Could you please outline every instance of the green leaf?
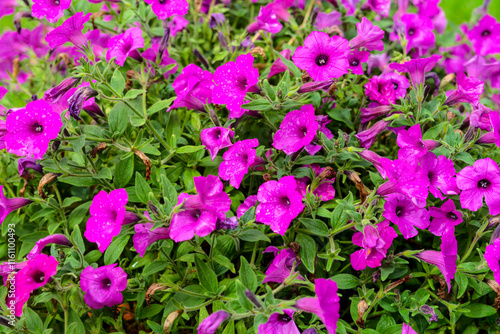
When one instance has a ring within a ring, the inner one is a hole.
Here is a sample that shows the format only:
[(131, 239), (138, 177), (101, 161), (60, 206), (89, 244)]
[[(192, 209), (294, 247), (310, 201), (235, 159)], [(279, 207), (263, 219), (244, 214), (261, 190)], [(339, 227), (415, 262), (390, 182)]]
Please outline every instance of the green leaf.
[(83, 154), (83, 152), (82, 150), (85, 145), (85, 138), (86, 136), (84, 134), (80, 136), (79, 137), (77, 140), (72, 141), (73, 147), (74, 152), (79, 154)]
[(442, 122), (426, 131), (424, 135), (423, 134), (423, 139), (435, 139), (439, 137), (442, 133), (445, 125), (449, 123), (450, 122)]
[(177, 149), (176, 148), (176, 153), (180, 154), (184, 154), (193, 153), (201, 150), (205, 148), (205, 146), (201, 145), (197, 146), (185, 145), (187, 146), (183, 146)]
[(340, 289), (351, 289), (361, 284), (361, 281), (356, 277), (352, 275), (348, 274), (339, 274), (332, 277), (330, 278), (337, 283), (337, 287)]
[(464, 313), (464, 316), (471, 318), (484, 318), (491, 315), (496, 314), (497, 312), (495, 308), (489, 305), (481, 304), (470, 304), (468, 305), (463, 307), (464, 310), (468, 310), (469, 312)]
[(163, 328), (160, 324), (153, 322), (149, 320), (147, 320), (147, 323), (150, 328), (155, 332), (153, 333), (163, 333)]
[(134, 99), (141, 94), (145, 93), (144, 92), (144, 90), (140, 89), (132, 89), (128, 91), (124, 97), (124, 99)]
[(102, 179), (112, 179), (112, 175), (111, 170), (107, 167), (105, 167), (101, 169), (97, 175), (95, 175), (95, 178)]
[(255, 273), (251, 267), (250, 266), (247, 260), (242, 255), (240, 258), (240, 264), (239, 277), (244, 286), (249, 289), (254, 293), (257, 287), (257, 278)]
[(72, 235), (72, 239), (73, 245), (74, 243), (83, 255), (85, 252), (85, 246), (79, 226), (80, 225), (75, 225), (75, 227), (73, 229)]
[(97, 179), (89, 177), (75, 176), (62, 176), (57, 179), (57, 180), (64, 183), (79, 187), (88, 187), (99, 184), (99, 182)]
[(131, 179), (134, 172), (134, 155), (131, 155), (125, 159), (119, 161), (115, 169), (114, 174), (114, 185), (118, 188), (124, 188), (128, 183)]
[(152, 105), (147, 111), (148, 115), (150, 116), (161, 110), (168, 108), (172, 102), (176, 97), (175, 96), (171, 98), (166, 100), (159, 101)]
[(296, 242), (301, 246), (299, 252), (302, 262), (306, 268), (311, 274), (315, 272), (314, 264), (317, 250), (317, 244), (311, 236), (299, 233), (296, 237)]
[(218, 254), (213, 257), (213, 260), (220, 265), (225, 267), (229, 269), (232, 273), (236, 273), (234, 265), (229, 258), (219, 254)]
[(274, 101), (276, 99), (276, 95), (273, 88), (269, 83), (267, 79), (266, 78), (263, 82), (263, 87), (270, 99)]
[(246, 310), (251, 310), (253, 309), (253, 305), (248, 299), (245, 294), (246, 289), (243, 285), (240, 280), (236, 279), (235, 282), (236, 291), (239, 303)]
[(473, 157), (468, 153), (466, 152), (459, 152), (459, 153), (455, 155), (455, 159), (460, 160), (468, 164), (469, 165), (473, 165), (475, 161)]
[(329, 236), (328, 229), (325, 223), (320, 220), (313, 219), (307, 218), (302, 218), (298, 220), (305, 226), (307, 230), (311, 232), (312, 234), (320, 236)]
[(87, 215), (88, 215), (90, 206), (92, 202), (88, 200), (88, 202), (82, 204), (78, 206), (78, 207), (71, 211), (68, 218), (69, 228), (73, 229), (75, 225), (80, 224)]
[(159, 261), (157, 260), (149, 264), (144, 268), (143, 273), (144, 276), (149, 276), (153, 274), (163, 270), (168, 266), (168, 262), (164, 261)]
[(112, 134), (116, 133), (120, 135), (125, 131), (129, 123), (128, 108), (126, 105), (120, 102), (115, 105), (108, 115), (108, 121), (110, 129)]
[(152, 191), (149, 185), (145, 180), (143, 176), (140, 173), (136, 172), (135, 181), (135, 186), (136, 194), (139, 199), (143, 204), (147, 204), (148, 200), (149, 193)]
[(123, 95), (122, 93), (125, 87), (126, 82), (122, 75), (120, 71), (120, 68), (116, 68), (114, 72), (111, 79), (111, 85), (117, 93), (121, 96)]
[(119, 237), (112, 241), (110, 245), (106, 250), (104, 254), (104, 261), (105, 265), (108, 265), (113, 263), (119, 258), (123, 251), (130, 237), (130, 235), (124, 235), (120, 237)]
[(211, 293), (216, 293), (218, 287), (218, 283), (216, 275), (213, 271), (208, 265), (204, 263), (200, 255), (195, 255), (195, 263), (197, 271), (198, 278), (201, 286)]
[(170, 181), (166, 176), (162, 174), (160, 177), (160, 183), (161, 191), (164, 197), (166, 197), (168, 200), (172, 205), (173, 206), (177, 204), (177, 199), (178, 197), (177, 192), (175, 188)]
[(68, 331), (68, 333), (85, 333), (86, 331), (80, 316), (78, 315), (74, 309), (70, 307), (68, 311), (69, 312), (68, 317), (68, 323), (74, 325), (74, 331), (72, 332)]
[(25, 320), (27, 328), (31, 331), (42, 334), (44, 329), (44, 327), (43, 323), (41, 319), (35, 311), (28, 307), (26, 307), (23, 312), (23, 316)]
[(457, 298), (459, 298), (464, 294), (466, 290), (468, 285), (468, 281), (466, 276), (461, 271), (457, 271), (455, 275), (455, 277), (454, 281), (457, 283), (458, 287)]
[(278, 51), (274, 50), (273, 50), (274, 52), (282, 61), (290, 70), (295, 77), (300, 78), (301, 76), (301, 72), (299, 68), (291, 61), (282, 56)]
[(68, 197), (63, 200), (63, 208), (70, 206), (75, 203), (81, 201), (82, 199), (78, 197)]
[(242, 232), (239, 236), (240, 239), (246, 241), (250, 242), (263, 241), (271, 242), (271, 241), (268, 236), (261, 231), (256, 229), (247, 229)]
[(332, 110), (327, 112), (329, 116), (335, 120), (345, 123), (350, 129), (354, 129), (354, 125), (351, 119), (352, 118), (351, 111), (350, 109), (334, 109)]
[(271, 110), (272, 106), (270, 102), (266, 99), (265, 98), (262, 98), (258, 99), (242, 105), (242, 108), (250, 110), (254, 110), (261, 111)]

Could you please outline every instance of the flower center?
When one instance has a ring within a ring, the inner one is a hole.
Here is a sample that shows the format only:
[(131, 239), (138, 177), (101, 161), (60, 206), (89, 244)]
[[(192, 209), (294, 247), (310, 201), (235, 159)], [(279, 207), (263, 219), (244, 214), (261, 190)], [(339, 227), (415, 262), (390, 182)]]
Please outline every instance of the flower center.
[(110, 288), (110, 287), (112, 283), (110, 279), (109, 278), (105, 278), (102, 282), (103, 287), (104, 289), (109, 288)]
[(238, 89), (243, 91), (246, 90), (248, 84), (247, 82), (247, 78), (245, 77), (239, 77), (235, 80), (237, 81), (236, 85)]
[(394, 82), (393, 81), (393, 86), (395, 90), (397, 90), (399, 86), (398, 83)]
[(434, 173), (430, 171), (428, 172), (428, 176), (430, 183), (434, 183), (436, 177)]
[(286, 314), (281, 314), (283, 315), (279, 315), (278, 318), (279, 321), (288, 323), (289, 322), (292, 320), (290, 316)]
[(61, 5), (60, 4), (60, 0), (54, 0), (54, 4), (57, 6)]
[(35, 131), (36, 132), (40, 133), (43, 132), (43, 125), (41, 125), (41, 124), (37, 122), (33, 124), (33, 127)]
[(411, 36), (413, 36), (415, 33), (416, 32), (414, 28), (410, 28), (408, 31), (408, 35)]
[(486, 179), (483, 179), (478, 182), (478, 187), (481, 188), (485, 189), (489, 187), (491, 183), (490, 181)]
[(32, 276), (35, 282), (43, 282), (45, 278), (45, 276), (44, 272), (38, 271), (37, 271), (32, 275), (34, 276)]
[(199, 210), (194, 210), (193, 213), (193, 217), (197, 219), (199, 219), (201, 215), (201, 211)]
[(448, 214), (447, 212), (447, 217), (451, 219), (456, 220), (458, 219), (457, 215), (453, 212), (449, 212)]
[(163, 4), (167, 2), (167, 0), (159, 0), (159, 4)]
[(490, 35), (491, 35), (491, 31), (489, 30), (484, 30), (481, 34), (481, 36), (486, 37)]
[(221, 130), (219, 129), (217, 129), (215, 133), (215, 137), (216, 139), (220, 139), (221, 135)]
[(399, 206), (397, 206), (395, 212), (398, 217), (400, 217), (402, 215), (403, 211), (403, 207)]
[(326, 55), (321, 54), (316, 57), (315, 62), (318, 66), (322, 66), (326, 65), (328, 60), (328, 56)]
[(308, 131), (307, 132), (307, 128), (304, 126), (302, 126), (298, 129), (303, 133), (304, 137), (306, 136)]
[(357, 59), (353, 59), (350, 63), (351, 66), (355, 67), (359, 65), (359, 61)]

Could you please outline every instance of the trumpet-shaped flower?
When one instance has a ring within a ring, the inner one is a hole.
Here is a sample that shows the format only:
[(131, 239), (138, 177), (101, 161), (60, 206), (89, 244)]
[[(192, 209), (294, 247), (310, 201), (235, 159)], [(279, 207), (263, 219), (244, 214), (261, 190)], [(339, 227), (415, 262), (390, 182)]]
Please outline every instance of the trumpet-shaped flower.
[(219, 326), (225, 321), (229, 319), (231, 316), (231, 314), (223, 310), (220, 310), (213, 313), (202, 321), (198, 327), (197, 330), (199, 334), (214, 334)]
[(449, 198), (440, 208), (436, 207), (430, 207), (429, 212), (430, 216), (434, 218), (429, 225), (428, 230), (432, 233), (437, 236), (441, 236), (449, 230), (449, 229), (454, 230), (454, 227), (462, 222), (462, 213), (456, 209), (454, 202)]
[(117, 263), (99, 267), (94, 269), (92, 266), (87, 266), (82, 272), (80, 276), (80, 287), (85, 292), (84, 299), (85, 303), (92, 309), (99, 309), (105, 306), (112, 307), (112, 306), (121, 304), (123, 300), (122, 292), (127, 286), (127, 275), (122, 268), (117, 267)]
[(430, 192), (435, 197), (444, 200), (446, 195), (459, 195), (459, 190), (456, 184), (456, 179), (455, 177), (456, 173), (453, 161), (444, 156), (437, 156), (432, 152), (428, 152), (418, 159), (418, 165), (415, 172), (418, 175), (423, 179), (428, 178)]
[(148, 4), (152, 5), (152, 10), (157, 16), (159, 20), (164, 20), (174, 15), (183, 15), (187, 14), (189, 7), (189, 3), (185, 0), (143, 0)]
[(138, 27), (134, 27), (127, 29), (124, 33), (111, 37), (108, 43), (108, 50), (106, 56), (106, 61), (110, 62), (111, 58), (115, 58), (116, 64), (123, 66), (126, 60), (129, 56), (142, 61), (142, 58), (137, 50), (144, 47), (144, 40), (142, 36), (142, 29)]
[(496, 19), (489, 15), (485, 15), (481, 20), (479, 20), (478, 24), (467, 32), (467, 36), (472, 43), (473, 48), (476, 54), (480, 55), (484, 55), (500, 53), (500, 23)]
[(288, 113), (281, 124), (279, 129), (274, 136), (273, 145), (276, 149), (283, 150), (287, 155), (298, 151), (308, 144), (310, 144), (317, 132), (319, 125), (316, 120), (314, 107), (311, 105), (303, 105), (300, 110), (294, 110)]
[[(301, 263), (300, 259), (297, 260), (295, 253), (292, 249), (286, 248), (280, 251), (279, 249), (273, 246), (268, 246), (263, 253), (273, 253), (275, 257), (271, 264), (265, 273), (266, 277), (263, 281), (263, 283), (269, 282), (282, 283), (290, 276), (293, 265), (297, 266)], [(299, 274), (296, 279), (303, 280), (303, 279)]]
[(85, 23), (90, 19), (91, 13), (86, 14), (85, 16), (83, 12), (78, 12), (66, 20), (61, 26), (57, 27), (46, 35), (45, 39), (48, 43), (51, 49), (54, 49), (68, 42), (72, 43), (76, 47), (82, 51), (88, 44), (88, 40), (85, 36), (82, 31)]
[(495, 281), (500, 284), (500, 238), (496, 238), (493, 243), (490, 243), (487, 247), (486, 245), (486, 250), (484, 254), (484, 257), (487, 263), (489, 268), (492, 270), (494, 277)]
[(232, 186), (238, 189), (242, 181), (244, 176), (248, 173), (248, 169), (255, 163), (257, 157), (255, 148), (259, 145), (258, 139), (248, 139), (246, 140), (238, 141), (225, 152), (223, 156), (224, 161), (221, 164), (219, 168), (219, 176), (224, 180), (229, 180)]
[(253, 22), (248, 28), (248, 32), (251, 33), (261, 30), (274, 34), (280, 32), (282, 28), (281, 24), (278, 20), (277, 16), (273, 8), (275, 4), (270, 3), (265, 6), (260, 7), (259, 13), (256, 18), (256, 22)]
[(61, 234), (53, 234), (41, 239), (37, 241), (35, 245), (27, 256), (28, 260), (32, 259), (42, 252), (43, 248), (46, 246), (50, 244), (56, 244), (65, 246), (70, 247), (73, 245), (70, 241), (65, 235)]
[(380, 51), (384, 51), (384, 44), (382, 40), (384, 36), (384, 31), (379, 27), (374, 25), (365, 17), (363, 17), (360, 22), (356, 24), (357, 32), (357, 36), (350, 40), (350, 44), (352, 49), (366, 48), (369, 51), (377, 50)]
[(60, 0), (56, 1), (52, 0), (34, 0), (31, 8), (32, 16), (42, 20), (45, 17), (51, 23), (57, 22), (59, 18), (63, 16), (63, 11), (69, 8), (71, 4), (71, 0)]
[(267, 322), (259, 325), (258, 330), (258, 334), (271, 334), (269, 333), (278, 334), (301, 334), (297, 326), (293, 320), (293, 315), (295, 311), (292, 309), (284, 309), (282, 313), (272, 313)]
[(407, 239), (417, 236), (418, 232), (415, 228), (416, 227), (423, 229), (427, 228), (430, 223), (429, 212), (424, 208), (420, 208), (413, 203), (407, 196), (398, 193), (388, 194), (385, 204), (383, 216), (394, 224), (398, 226), (404, 238)]
[(3, 187), (5, 186), (1, 185), (0, 186), (0, 225), (4, 221), (7, 216), (13, 211), (14, 211), (31, 203), (32, 201), (31, 200), (19, 197), (17, 198), (6, 198), (4, 194)]
[(190, 64), (183, 69), (180, 75), (176, 78), (172, 84), (177, 97), (172, 106), (167, 110), (169, 111), (176, 108), (185, 107), (200, 111), (205, 111), (204, 105), (212, 102), (212, 90), (214, 86), (213, 81), (212, 83), (213, 75), (209, 71), (205, 71), (200, 67), (194, 64)]
[(354, 270), (364, 270), (366, 267), (375, 268), (381, 265), (381, 261), (385, 258), (386, 254), (397, 234), (393, 228), (389, 226), (389, 221), (385, 220), (375, 227), (371, 225), (366, 225), (363, 230), (363, 232), (356, 232), (353, 236), (352, 240), (354, 244), (363, 248), (362, 250), (358, 250), (351, 254), (351, 262)]
[(446, 99), (445, 104), (448, 105), (452, 105), (463, 102), (469, 103), (475, 105), (479, 102), (479, 99), (484, 90), (484, 83), (480, 80), (476, 78), (471, 77), (467, 77), (463, 72), (457, 72), (457, 89)]
[(213, 162), (219, 150), (230, 146), (232, 145), (231, 138), (235, 137), (234, 136), (234, 131), (223, 127), (211, 127), (213, 128), (203, 129), (201, 132), (200, 136), (202, 144), (206, 147), (210, 154), (212, 160)]
[(390, 64), (389, 67), (399, 72), (409, 73), (410, 78), (415, 90), (417, 86), (423, 84), (425, 81), (425, 73), (431, 70), (435, 65), (443, 56), (437, 55), (433, 55), (426, 58), (421, 58), (413, 59), (402, 64), (394, 63)]

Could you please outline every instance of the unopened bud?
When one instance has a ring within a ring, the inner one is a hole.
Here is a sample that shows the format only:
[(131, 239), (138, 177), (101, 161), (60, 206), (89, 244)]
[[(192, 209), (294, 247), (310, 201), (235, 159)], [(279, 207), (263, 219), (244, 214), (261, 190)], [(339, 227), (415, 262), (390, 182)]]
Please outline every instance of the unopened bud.
[(83, 103), (86, 99), (97, 96), (98, 92), (88, 86), (84, 86), (77, 89), (75, 93), (68, 99), (68, 109), (71, 116), (77, 120), (81, 119), (79, 115), (83, 107)]
[(195, 56), (202, 64), (207, 70), (210, 68), (209, 64), (206, 58), (195, 48), (194, 48), (193, 52)]
[(148, 209), (155, 215), (159, 216), (159, 212), (157, 207), (151, 202), (153, 201), (148, 201)]
[(158, 53), (160, 58), (162, 58), (162, 56), (165, 50), (167, 49), (170, 36), (170, 28), (166, 28), (162, 37), (159, 44)]
[(258, 299), (252, 292), (252, 291), (248, 289), (248, 290), (245, 291), (245, 295), (248, 299), (250, 301), (258, 308), (261, 308), (262, 306), (261, 302)]

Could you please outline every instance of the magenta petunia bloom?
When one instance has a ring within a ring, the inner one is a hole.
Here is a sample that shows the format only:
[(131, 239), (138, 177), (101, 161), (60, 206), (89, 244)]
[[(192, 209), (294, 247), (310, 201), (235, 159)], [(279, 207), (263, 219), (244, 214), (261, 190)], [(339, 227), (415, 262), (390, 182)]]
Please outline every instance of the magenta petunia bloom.
[(426, 58), (421, 58), (413, 59), (402, 64), (394, 63), (390, 64), (389, 67), (399, 72), (405, 72), (409, 74), (412, 84), (415, 88), (419, 85), (425, 83), (425, 73), (431, 70), (435, 65), (443, 56), (437, 55), (433, 55)]
[(441, 251), (435, 251), (431, 250), (427, 251), (423, 251), (415, 255), (419, 259), (428, 263), (435, 265), (439, 268), (443, 275), (448, 287), (448, 292), (452, 291), (450, 282), (454, 277), (457, 267), (456, 260), (457, 262), (457, 242), (453, 233), (453, 229), (447, 231), (442, 235), (441, 242)]
[(375, 75), (376, 76), (372, 76), (364, 86), (366, 95), (369, 99), (378, 103), (382, 105), (386, 105), (395, 104), (396, 100), (395, 92), (393, 83), (386, 79)]
[(321, 30), (327, 29), (334, 26), (339, 26), (342, 24), (341, 15), (338, 11), (333, 11), (329, 13), (321, 12), (319, 12), (314, 23), (314, 29)]
[(234, 131), (223, 127), (211, 127), (213, 128), (203, 129), (201, 132), (200, 136), (202, 144), (204, 145), (209, 152), (213, 162), (217, 155), (219, 150), (231, 146), (232, 144), (231, 140), (234, 136)]
[(382, 131), (386, 130), (390, 123), (389, 121), (388, 121), (381, 120), (376, 123), (370, 128), (366, 130), (362, 131), (355, 135), (355, 136), (359, 141), (360, 139), (360, 146), (364, 148), (369, 149), (376, 139), (376, 138)]
[[(335, 181), (335, 178), (329, 179), (325, 178), (319, 182), (316, 187), (313, 191), (313, 195), (320, 197), (322, 201), (328, 201), (334, 199), (335, 195), (335, 190), (333, 185)], [(304, 198), (307, 193), (307, 188), (313, 181), (308, 177), (306, 176), (296, 180), (297, 184), (297, 189)], [(318, 164), (313, 164), (305, 167), (310, 167), (314, 172), (317, 178), (326, 168), (320, 168)]]
[[(266, 277), (264, 278), (263, 283), (269, 282), (282, 283), (290, 276), (291, 270), (295, 262), (295, 268), (301, 263), (300, 258), (296, 263), (296, 257), (294, 252), (291, 248), (286, 248), (280, 251), (279, 249), (273, 246), (268, 246), (263, 253), (273, 253), (276, 259), (274, 259), (265, 273)], [(304, 280), (299, 274), (295, 279)]]
[(277, 181), (270, 181), (266, 182), (259, 187), (257, 198), (259, 202), (256, 211), (256, 221), (266, 224), (271, 226), (271, 230), (276, 233), (283, 235), (286, 231), (292, 220), (300, 214), (305, 207), (302, 202), (302, 196), (296, 189), (297, 185), (294, 176), (286, 176)]
[(463, 102), (468, 103), (475, 105), (479, 102), (479, 99), (484, 90), (484, 83), (480, 80), (476, 78), (471, 77), (467, 77), (463, 72), (457, 72), (457, 89), (449, 96), (447, 98), (444, 104), (447, 105), (452, 105)]
[(6, 123), (7, 132), (5, 136), (5, 144), (8, 152), (22, 156), (33, 157), (37, 159), (41, 159), (47, 150), (49, 145), (50, 140), (56, 138), (60, 130), (63, 125), (58, 114), (53, 112), (51, 106), (47, 101), (41, 100), (37, 100), (27, 104), (25, 108), (14, 110), (7, 116)]
[(28, 169), (30, 169), (38, 173), (43, 174), (43, 166), (40, 164), (36, 163), (37, 159), (31, 158), (20, 158), (18, 161), (18, 166), (19, 176), (21, 177), (25, 177), (29, 175)]
[(184, 15), (188, 13), (189, 5), (187, 1), (185, 0), (143, 0), (148, 4), (152, 5), (152, 10), (157, 16), (159, 20), (164, 20), (174, 15)]
[(250, 195), (241, 203), (237, 210), (237, 218), (240, 219), (250, 208), (255, 206), (257, 202), (257, 195)]
[(364, 248), (362, 250), (358, 250), (351, 254), (351, 261), (353, 269), (358, 270), (363, 270), (367, 267), (374, 268), (381, 266), (381, 262), (386, 256), (387, 251), (391, 246), (393, 241), (397, 236), (397, 234), (393, 228), (389, 226), (389, 221), (384, 220), (375, 227), (371, 225), (367, 225), (364, 227), (363, 232), (357, 232), (352, 236), (353, 244)]
[[(287, 66), (282, 62), (281, 58), (279, 58), (275, 60), (275, 61), (271, 66), (268, 76), (268, 78), (269, 78), (275, 75), (286, 71), (289, 70)], [(280, 52), (280, 53), (285, 59), (290, 60), (291, 54), (291, 50), (289, 49), (285, 49)]]
[(297, 48), (292, 58), (293, 62), (297, 67), (306, 71), (315, 81), (325, 81), (334, 78), (338, 78), (348, 72), (349, 62), (347, 58), (350, 51), (349, 44), (347, 40), (339, 36), (334, 36), (330, 37), (327, 33), (322, 32), (312, 31), (304, 41), (304, 45)]
[(167, 23), (167, 27), (170, 28), (170, 32), (171, 36), (176, 36), (176, 34), (184, 29), (189, 23), (190, 22), (181, 15), (175, 15), (170, 19), (172, 20)]
[(378, 14), (383, 17), (388, 17), (390, 12), (391, 0), (367, 0), (367, 2), (363, 5), (362, 9), (370, 9)]
[(142, 60), (142, 58), (137, 50), (144, 47), (144, 40), (142, 36), (142, 32), (141, 28), (135, 27), (127, 29), (124, 33), (111, 37), (108, 43), (108, 50), (106, 54), (106, 61), (108, 62), (114, 57), (117, 65), (123, 66), (126, 60), (129, 56), (136, 59), (140, 61)]
[(379, 173), (381, 177), (385, 179), (387, 176), (386, 177), (386, 172), (382, 165), (380, 161), (381, 157), (379, 155), (372, 151), (365, 149), (361, 152), (357, 152), (358, 155), (364, 159), (372, 163), (375, 167)]
[(310, 144), (317, 132), (319, 125), (316, 120), (314, 107), (311, 105), (303, 105), (300, 110), (294, 110), (288, 113), (281, 124), (279, 130), (275, 133), (273, 141), (273, 146), (277, 149), (284, 151), (287, 155), (298, 151), (308, 144)]
[(399, 227), (399, 229), (406, 240), (417, 235), (419, 231), (415, 230), (415, 226), (421, 229), (425, 229), (429, 226), (430, 222), (429, 212), (424, 208), (420, 208), (413, 203), (407, 196), (397, 193), (387, 195), (385, 204), (383, 216)]
[(133, 241), (134, 247), (141, 258), (145, 255), (146, 250), (150, 245), (159, 240), (170, 239), (169, 229), (164, 227), (159, 227), (153, 230), (154, 223), (145, 223), (143, 224), (136, 224), (134, 227), (135, 233), (133, 236)]
[(229, 180), (231, 185), (237, 189), (238, 189), (244, 177), (248, 172), (249, 168), (255, 163), (257, 158), (255, 149), (259, 144), (258, 139), (248, 139), (246, 140), (238, 141), (227, 150), (223, 155), (224, 160), (219, 167), (219, 176), (224, 180)]
[(239, 223), (237, 217), (233, 216), (234, 217), (230, 217), (223, 220), (219, 219), (217, 220), (216, 227), (217, 230), (232, 230), (236, 229), (239, 225)]
[(442, 236), (449, 229), (453, 231), (455, 226), (462, 222), (462, 213), (456, 209), (454, 202), (450, 199), (442, 204), (441, 208), (435, 207), (430, 207), (429, 212), (430, 216), (434, 218), (429, 225), (428, 230), (432, 233), (437, 236)]
[(88, 46), (88, 40), (85, 36), (82, 31), (85, 23), (90, 19), (91, 13), (86, 14), (85, 16), (83, 12), (78, 12), (66, 20), (61, 26), (57, 27), (46, 35), (45, 39), (48, 43), (51, 49), (54, 49), (68, 42), (72, 44), (79, 49), (82, 50)]
[(340, 308), (340, 300), (337, 293), (338, 290), (336, 282), (330, 279), (319, 278), (315, 280), (315, 291), (317, 296), (316, 298), (308, 297), (297, 300), (296, 305), (297, 308), (304, 311), (316, 314), (323, 322), (329, 334), (336, 334), (337, 322), (340, 316), (339, 314)]
[(500, 284), (500, 238), (496, 238), (492, 244), (490, 243), (486, 248), (486, 250), (484, 254), (484, 257), (487, 263), (489, 268), (492, 270), (494, 277), (495, 281)]
[(215, 85), (212, 96), (213, 103), (220, 104), (225, 104), (230, 113), (229, 118), (239, 118), (243, 113), (241, 107), (244, 101), (247, 92), (255, 92), (258, 81), (259, 74), (257, 69), (253, 67), (254, 57), (250, 54), (244, 54), (237, 57), (236, 62), (231, 61), (217, 68), (214, 74), (214, 81)]
[(248, 28), (248, 32), (251, 33), (261, 30), (274, 34), (280, 32), (282, 28), (282, 24), (278, 20), (276, 13), (273, 9), (274, 5), (273, 3), (270, 3), (265, 6), (260, 7), (259, 14), (255, 19), (256, 21), (251, 24)]
[[(160, 59), (159, 67), (165, 67), (172, 64), (176, 64), (173, 68), (165, 72), (164, 75), (167, 78), (171, 74), (177, 73), (178, 66), (176, 61), (170, 57), (167, 48), (162, 53)], [(150, 48), (147, 49), (141, 54), (143, 58), (149, 61), (149, 64), (153, 64), (156, 63), (156, 60), (159, 55), (160, 43), (152, 43)]]
[(414, 330), (413, 330), (409, 324), (403, 323), (402, 334), (419, 334)]
[(426, 154), (419, 158), (417, 167), (415, 173), (423, 178), (428, 178), (429, 182), (429, 191), (435, 197), (444, 200), (446, 195), (458, 195), (460, 191), (457, 186), (455, 177), (456, 173), (453, 161), (444, 156), (437, 156), (431, 152), (427, 152)]
[(432, 21), (428, 17), (420, 15), (407, 13), (401, 17), (401, 21), (404, 27), (405, 31), (405, 36), (408, 41), (407, 50), (414, 48), (422, 48), (426, 49), (432, 47), (435, 43), (435, 36), (433, 30), (434, 27)]
[(125, 189), (116, 189), (108, 193), (102, 189), (93, 199), (90, 209), (90, 213), (91, 217), (88, 219), (84, 236), (91, 242), (97, 243), (99, 251), (104, 252), (112, 241), (113, 237), (117, 236), (120, 232), (122, 225), (138, 220), (137, 216), (130, 212), (126, 212), (125, 206), (128, 201), (128, 195)]
[(350, 40), (350, 44), (352, 49), (364, 48), (369, 51), (377, 50), (382, 52), (384, 49), (384, 44), (382, 40), (384, 36), (384, 31), (379, 27), (374, 25), (365, 17), (363, 17), (360, 22), (356, 24), (357, 32), (357, 36)]
[(33, 202), (31, 200), (20, 197), (16, 198), (6, 198), (4, 194), (3, 187), (5, 186), (1, 185), (0, 186), (0, 225), (4, 221), (7, 216), (13, 211), (17, 210), (31, 203)]
[(272, 313), (267, 322), (259, 325), (258, 330), (258, 334), (301, 334), (297, 326), (293, 320), (293, 315), (295, 311), (292, 309), (284, 309), (283, 313)]
[(403, 130), (398, 133), (397, 138), (397, 145), (401, 148), (398, 152), (398, 159), (410, 159), (414, 160), (426, 154), (427, 152), (427, 148), (423, 141), (421, 129), (420, 124), (415, 124), (407, 130)]
[(499, 148), (500, 146), (500, 117), (499, 113), (495, 112), (491, 112), (493, 113), (490, 113), (491, 126), (492, 126), (493, 141)]
[(206, 236), (216, 229), (217, 219), (225, 220), (225, 212), (230, 211), (231, 200), (228, 195), (223, 189), (223, 185), (220, 179), (212, 174), (206, 177), (200, 176), (193, 179), (198, 195), (189, 195), (185, 193), (181, 193), (178, 197), (178, 203), (174, 210), (175, 210), (170, 227), (170, 237), (177, 242), (188, 240), (192, 238), (196, 235), (202, 237)]
[(53, 103), (57, 103), (60, 100), (65, 97), (66, 94), (80, 82), (80, 78), (69, 77), (67, 78), (66, 78), (62, 81), (56, 86), (46, 91), (43, 98), (44, 100), (49, 101)]
[(474, 27), (467, 32), (467, 36), (472, 43), (473, 48), (476, 54), (481, 55), (495, 54), (500, 53), (500, 23), (493, 17), (489, 15), (485, 15), (478, 23), (478, 25)]
[(110, 307), (121, 304), (123, 301), (123, 297), (121, 291), (125, 290), (127, 286), (127, 275), (122, 268), (117, 267), (117, 263), (99, 267), (94, 269), (92, 266), (88, 266), (81, 272), (80, 279), (80, 286), (83, 292), (85, 292), (84, 299), (85, 303), (92, 309), (100, 309), (106, 306)]
[(37, 241), (35, 245), (26, 257), (29, 261), (41, 253), (44, 247), (50, 244), (56, 244), (69, 247), (73, 246), (73, 245), (70, 241), (65, 235), (61, 234), (53, 234), (41, 239)]
[(367, 62), (369, 57), (369, 52), (367, 51), (358, 51), (356, 50), (350, 53), (349, 53), (347, 57), (349, 62), (349, 68), (353, 74), (363, 75), (363, 71), (362, 64)]
[(405, 97), (410, 84), (407, 78), (403, 76), (396, 73), (388, 73), (382, 75), (382, 78), (392, 84), (394, 91), (394, 95), (396, 99), (401, 99)]
[[(325, 126), (331, 122), (331, 121), (328, 116), (324, 115), (318, 115), (314, 117), (318, 123), (319, 126), (318, 131), (324, 134), (327, 139), (332, 139), (333, 135), (331, 131)], [(314, 155), (322, 149), (322, 146), (315, 143), (316, 139), (317, 141), (317, 136), (315, 136), (312, 143), (305, 146), (305, 150), (311, 155)]]
[(225, 321), (231, 318), (231, 314), (223, 310), (220, 310), (213, 313), (209, 316), (203, 320), (197, 328), (198, 334), (215, 334), (216, 331), (221, 324)]
[(200, 67), (194, 64), (190, 64), (184, 68), (179, 76), (174, 81), (172, 85), (176, 93), (177, 97), (172, 106), (167, 110), (169, 111), (176, 108), (185, 107), (200, 111), (205, 111), (204, 105), (212, 102), (212, 90), (214, 86), (213, 81), (212, 83), (213, 75), (209, 71), (205, 71)]
[(483, 199), (484, 197), (491, 215), (496, 215), (500, 214), (500, 171), (496, 162), (489, 158), (477, 160), (472, 166), (465, 167), (457, 175), (457, 187), (462, 190), (460, 197), (461, 206), (472, 211), (478, 211), (483, 205)]
[(47, 21), (53, 23), (57, 22), (59, 18), (63, 16), (63, 11), (69, 8), (71, 4), (71, 0), (60, 0), (56, 1), (52, 0), (34, 0), (31, 9), (33, 17), (40, 19), (46, 17)]
[(392, 110), (393, 112), (393, 107), (390, 105), (380, 105), (379, 103), (375, 102), (370, 102), (366, 108), (362, 108), (360, 109), (361, 113), (361, 123), (366, 123), (376, 118), (388, 115)]
[(9, 15), (14, 13), (17, 6), (17, 0), (2, 0), (0, 3), (0, 18), (4, 16)]

